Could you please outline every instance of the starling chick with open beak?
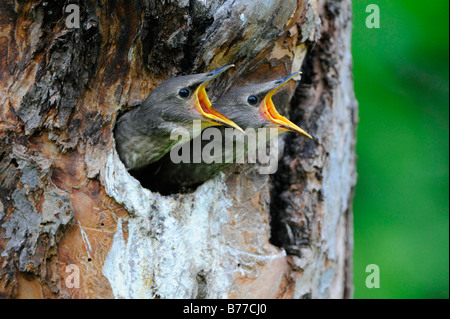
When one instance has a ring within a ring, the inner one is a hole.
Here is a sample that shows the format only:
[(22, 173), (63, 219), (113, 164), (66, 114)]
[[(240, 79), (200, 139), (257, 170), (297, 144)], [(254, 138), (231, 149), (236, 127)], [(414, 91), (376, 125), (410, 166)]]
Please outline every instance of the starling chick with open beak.
[(230, 65), (207, 73), (176, 77), (168, 80), (156, 87), (142, 104), (134, 109), (125, 113), (118, 118), (114, 130), (117, 151), (121, 160), (128, 170), (134, 170), (141, 169), (163, 157), (179, 141), (170, 139), (171, 132), (176, 129), (183, 128), (191, 132), (191, 138), (195, 138), (192, 127), (194, 120), (200, 120), (203, 128), (214, 125), (225, 125), (243, 131), (240, 127), (223, 115), (213, 109), (205, 89), (209, 82), (234, 65)]
[[(245, 130), (251, 128), (255, 130), (262, 128), (276, 128), (278, 134), (288, 131), (296, 132), (309, 138), (313, 138), (305, 131), (280, 114), (276, 109), (272, 99), (273, 95), (300, 72), (297, 72), (278, 80), (265, 83), (237, 88), (225, 94), (214, 103), (214, 108), (229, 118)], [(213, 162), (208, 164), (204, 162), (198, 163), (182, 163), (176, 164), (172, 162), (168, 154), (163, 160), (152, 180), (165, 185), (161, 189), (162, 193), (173, 191), (173, 189), (188, 189), (196, 186), (210, 179), (233, 163), (236, 158), (236, 152), (234, 149), (232, 153), (232, 161), (224, 155), (220, 163)], [(210, 141), (202, 141), (202, 150)], [(258, 146), (264, 145), (265, 148), (268, 139), (261, 144), (258, 140)], [(225, 129), (221, 127), (222, 139), (225, 135)], [(191, 141), (191, 154), (193, 153), (192, 148), (195, 141)], [(231, 153), (223, 150), (222, 154)], [(243, 152), (248, 152), (247, 146)], [(267, 134), (267, 139), (271, 137)], [(202, 138), (199, 135), (197, 139)]]

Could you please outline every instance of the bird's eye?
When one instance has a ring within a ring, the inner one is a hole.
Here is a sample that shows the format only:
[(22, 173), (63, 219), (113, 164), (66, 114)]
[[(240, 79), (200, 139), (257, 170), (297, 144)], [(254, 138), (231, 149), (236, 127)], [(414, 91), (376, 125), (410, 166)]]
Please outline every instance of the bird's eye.
[(252, 95), (253, 96), (248, 97), (248, 100), (247, 100), (249, 104), (254, 106), (255, 105), (258, 103), (258, 99), (257, 97)]
[(179, 94), (180, 97), (185, 98), (189, 97), (190, 93), (189, 90), (185, 89), (181, 89), (178, 94)]

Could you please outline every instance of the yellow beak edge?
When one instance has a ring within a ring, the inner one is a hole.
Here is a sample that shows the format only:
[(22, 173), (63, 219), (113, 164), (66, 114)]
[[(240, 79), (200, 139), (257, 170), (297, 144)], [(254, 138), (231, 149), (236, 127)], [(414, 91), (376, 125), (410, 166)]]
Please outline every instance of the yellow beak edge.
[(197, 110), (202, 114), (204, 118), (216, 124), (225, 125), (236, 129), (243, 133), (245, 133), (243, 129), (222, 114), (212, 108), (212, 103), (211, 103), (206, 91), (206, 85), (220, 74), (232, 67), (235, 65), (230, 65), (211, 72), (211, 76), (196, 89), (195, 94), (195, 102)]
[(287, 83), (293, 78), (301, 72), (297, 72), (286, 77), (277, 82), (278, 85), (267, 94), (264, 99), (261, 106), (263, 115), (269, 120), (278, 125), (284, 130), (289, 131), (296, 132), (305, 136), (312, 139), (312, 136), (310, 135), (304, 130), (280, 114), (276, 109), (272, 100), (272, 96), (283, 86)]

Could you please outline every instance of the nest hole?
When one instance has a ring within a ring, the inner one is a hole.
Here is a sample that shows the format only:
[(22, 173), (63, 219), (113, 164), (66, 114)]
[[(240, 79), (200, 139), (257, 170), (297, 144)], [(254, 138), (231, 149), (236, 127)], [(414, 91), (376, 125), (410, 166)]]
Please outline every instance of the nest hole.
[(151, 164), (142, 169), (136, 170), (130, 170), (129, 173), (136, 179), (141, 183), (141, 186), (153, 192), (157, 192), (164, 196), (169, 196), (179, 194), (189, 194), (195, 192), (197, 188), (204, 183), (198, 183), (191, 185), (188, 187), (184, 186), (179, 180), (179, 182), (161, 177), (161, 169), (164, 169), (164, 163), (170, 160), (166, 154), (161, 160)]

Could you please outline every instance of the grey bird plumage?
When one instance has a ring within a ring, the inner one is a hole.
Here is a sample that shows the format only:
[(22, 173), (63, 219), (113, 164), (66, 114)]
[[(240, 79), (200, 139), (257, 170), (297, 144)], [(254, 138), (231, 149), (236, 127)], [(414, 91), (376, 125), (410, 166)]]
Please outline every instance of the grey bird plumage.
[[(306, 132), (279, 114), (276, 110), (271, 98), (278, 90), (298, 73), (294, 73), (282, 79), (265, 83), (237, 88), (227, 93), (214, 103), (214, 108), (229, 118), (245, 130), (251, 129), (268, 128), (277, 128), (277, 132), (294, 131), (311, 138)], [(163, 192), (167, 192), (171, 189), (188, 189), (196, 186), (212, 178), (221, 171), (230, 166), (237, 156), (235, 149), (231, 152), (222, 151), (222, 160), (218, 163), (192, 163), (193, 144), (202, 137), (198, 135), (197, 139), (190, 142), (191, 152), (191, 163), (173, 163), (168, 154), (163, 160), (157, 170), (156, 174), (152, 177), (153, 183), (159, 183), (164, 186), (159, 189)], [(265, 146), (269, 137), (268, 134), (265, 141), (258, 141), (258, 147)], [(202, 149), (210, 142), (208, 141), (200, 141)], [(244, 134), (238, 133), (237, 138), (245, 139)], [(225, 127), (220, 129), (223, 138), (224, 137)], [(248, 151), (247, 146), (245, 143), (244, 151), (245, 155)]]
[(205, 86), (213, 79), (233, 65), (231, 65), (206, 73), (176, 77), (168, 80), (156, 87), (141, 105), (123, 114), (118, 118), (114, 130), (114, 136), (116, 143), (116, 148), (120, 158), (127, 168), (131, 170), (140, 169), (164, 156), (178, 141), (170, 139), (171, 132), (176, 129), (183, 128), (190, 132), (193, 139), (192, 125), (194, 120), (200, 120), (203, 127), (214, 125), (225, 125), (240, 129), (236, 124), (211, 108), (211, 104), (205, 90)]

